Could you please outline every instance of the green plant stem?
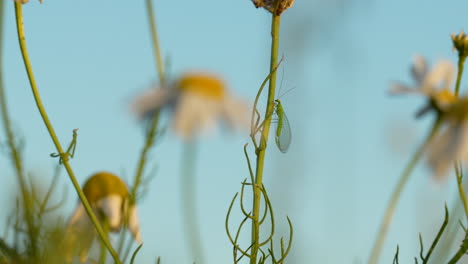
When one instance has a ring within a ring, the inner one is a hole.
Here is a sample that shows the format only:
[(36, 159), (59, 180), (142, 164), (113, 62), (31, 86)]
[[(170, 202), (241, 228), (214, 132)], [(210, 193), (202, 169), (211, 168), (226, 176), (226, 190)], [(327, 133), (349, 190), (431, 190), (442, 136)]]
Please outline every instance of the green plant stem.
[[(22, 164), (21, 155), (15, 141), (15, 137), (12, 129), (8, 111), (6, 96), (4, 91), (3, 74), (3, 65), (0, 61), (0, 103), (2, 119), (5, 132), (10, 156), (15, 170), (23, 200), (24, 211), (28, 232), (31, 254), (34, 259), (37, 253), (37, 229), (34, 224), (34, 218), (31, 212), (32, 205), (32, 201), (28, 191), (27, 185)], [(6, 3), (4, 0), (0, 5), (0, 58), (3, 58), (3, 32), (4, 10)]]
[(152, 0), (146, 0), (146, 6), (148, 19), (150, 27), (151, 36), (153, 48), (153, 50), (155, 57), (156, 63), (159, 79), (161, 85), (164, 85), (165, 81), (165, 75), (164, 66), (161, 53), (158, 37), (156, 23), (156, 21), (153, 9)]
[(449, 261), (448, 264), (453, 264), (457, 263), (460, 259), (460, 258), (464, 256), (468, 249), (468, 240), (465, 236), (465, 238), (462, 243), (462, 244), (459, 249), (455, 254)]
[[(134, 182), (131, 194), (132, 199), (135, 199), (137, 190), (141, 182), (142, 177), (146, 163), (147, 156), (149, 151), (154, 144), (154, 140), (155, 138), (159, 121), (159, 110), (152, 117), (151, 123), (146, 136), (146, 141), (144, 146), (141, 152), (137, 168)], [(165, 82), (164, 67), (158, 37), (155, 17), (153, 9), (152, 0), (146, 0), (146, 8), (147, 12), (148, 22), (150, 26), (150, 32), (157, 71), (159, 79), (160, 85), (163, 86)]]
[(465, 213), (465, 215), (468, 222), (468, 203), (464, 189), (463, 184), (463, 174), (460, 166), (459, 165), (455, 165), (455, 168), (457, 180), (457, 184), (460, 198), (464, 207)]
[(18, 3), (15, 3), (15, 10), (16, 20), (18, 39), (23, 59), (29, 80), (33, 95), (39, 112), (54, 144), (59, 154), (62, 155), (62, 162), (76, 191), (88, 214), (99, 236), (104, 243), (114, 259), (115, 263), (119, 264), (121, 263), (116, 252), (114, 250), (108, 239), (107, 239), (101, 226), (78, 183), (69, 162), (69, 157), (64, 154), (63, 149), (57, 137), (43, 105), (34, 77), (26, 45), (23, 21), (22, 8), (22, 4)]
[[(131, 203), (136, 203), (137, 197), (137, 192), (143, 176), (148, 154), (154, 144), (158, 129), (159, 119), (159, 111), (156, 111), (152, 117), (150, 123), (146, 136), (146, 140), (140, 154), (131, 192)], [(157, 31), (156, 21), (153, 9), (152, 0), (146, 0), (146, 8), (153, 50), (155, 58), (155, 62), (160, 85), (163, 86), (165, 83), (165, 73)], [(124, 231), (121, 235), (119, 242), (118, 251), (122, 254), (123, 245), (125, 242), (126, 234)], [(124, 261), (130, 250), (128, 246), (124, 254)]]
[[(100, 242), (101, 247), (99, 259), (98, 263), (100, 264), (104, 264), (106, 263), (107, 251), (105, 244), (101, 241)], [(107, 238), (109, 234), (109, 224), (107, 220), (103, 222), (103, 229), (106, 236)]]
[(455, 95), (458, 96), (460, 88), (461, 81), (462, 75), (464, 68), (464, 63), (466, 59), (466, 56), (462, 56), (460, 53), (458, 63), (458, 69), (456, 85), (455, 90)]
[(280, 16), (278, 15), (272, 14), (271, 34), (272, 40), (270, 62), (270, 71), (272, 74), (269, 81), (268, 99), (265, 114), (265, 122), (262, 129), (260, 145), (256, 151), (257, 155), (255, 181), (253, 206), (252, 219), (251, 243), (252, 247), (251, 252), (250, 264), (256, 264), (257, 260), (257, 257), (260, 245), (260, 222), (259, 222), (261, 202), (261, 196), (262, 192), (261, 190), (263, 182), (263, 177), (264, 163), (266, 151), (266, 147), (268, 139), (271, 122), (271, 115), (268, 113), (272, 113), (274, 108), (274, 104), (276, 84), (276, 68), (278, 57), (280, 26)]
[(187, 243), (190, 249), (193, 262), (198, 263), (205, 263), (203, 246), (201, 236), (198, 212), (197, 207), (196, 182), (195, 178), (196, 174), (196, 163), (197, 149), (196, 142), (188, 142), (184, 144), (183, 155), (181, 165), (182, 170), (180, 186), (181, 218), (183, 222), (183, 229), (185, 234)]
[(444, 221), (436, 236), (436, 237), (431, 245), (431, 246), (425, 257), (423, 257), (423, 247), (421, 234), (420, 233), (421, 252), (420, 251), (421, 260), (424, 262), (421, 264), (427, 264), (433, 252), (448, 224), (449, 220), (449, 214), (448, 209), (446, 204), (444, 208), (445, 210), (445, 214)]
[[(459, 227), (457, 219), (459, 218), (455, 215), (450, 221), (448, 229), (449, 229), (448, 234), (444, 235), (442, 239), (442, 249), (438, 251), (437, 258), (434, 260), (438, 263), (446, 260), (453, 243), (456, 239), (452, 239), (456, 236)], [(455, 89), (455, 95), (458, 96), (460, 88), (462, 76), (464, 68), (464, 64), (466, 57), (459, 53), (458, 68), (456, 84)], [(455, 204), (451, 211), (455, 213), (453, 214), (458, 214), (461, 208), (461, 204), (463, 204), (465, 211), (466, 216), (466, 203), (460, 203), (457, 198)], [(463, 183), (458, 183), (459, 192), (460, 191), (460, 184)], [(463, 190), (463, 185), (461, 187)]]
[(374, 264), (378, 263), (380, 255), (388, 230), (393, 218), (395, 212), (396, 206), (401, 196), (403, 190), (413, 170), (420, 159), (426, 147), (431, 140), (437, 132), (440, 127), (441, 123), (441, 119), (440, 114), (435, 121), (428, 135), (423, 143), (416, 152), (411, 159), (405, 168), (392, 194), (384, 215), (376, 240), (372, 249), (371, 254), (368, 261), (369, 264)]
[(146, 141), (144, 146), (141, 151), (137, 169), (135, 174), (133, 186), (131, 191), (131, 195), (132, 203), (136, 203), (137, 197), (137, 192), (140, 185), (147, 159), (147, 154), (148, 156), (149, 151), (154, 144), (156, 133), (157, 135), (157, 129), (159, 121), (159, 110), (152, 118), (150, 127), (146, 137)]
[(433, 259), (434, 263), (442, 263), (447, 259), (453, 244), (455, 241), (455, 237), (458, 233), (460, 226), (458, 221), (461, 210), (461, 203), (459, 202), (457, 196), (457, 201), (451, 210), (455, 215), (451, 217), (447, 228), (448, 230), (441, 239), (439, 249), (436, 250), (435, 255)]

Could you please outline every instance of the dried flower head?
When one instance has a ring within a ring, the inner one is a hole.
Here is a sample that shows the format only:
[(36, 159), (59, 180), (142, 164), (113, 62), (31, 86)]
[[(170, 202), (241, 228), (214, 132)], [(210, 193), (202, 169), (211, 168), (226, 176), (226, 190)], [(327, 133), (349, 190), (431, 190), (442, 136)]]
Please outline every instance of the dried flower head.
[(240, 127), (243, 128), (248, 128), (248, 107), (246, 103), (233, 97), (228, 91), (224, 82), (217, 76), (213, 74), (192, 72), (184, 74), (175, 80), (167, 87), (153, 88), (139, 96), (133, 101), (132, 106), (133, 111), (141, 118), (151, 116), (154, 112), (164, 108), (170, 108), (173, 112), (173, 127), (176, 133), (185, 139), (191, 139), (201, 132), (207, 131), (215, 127), (218, 120), (223, 120), (232, 128)]
[(289, 8), (294, 4), (294, 0), (252, 0), (252, 1), (256, 8), (262, 7), (267, 10), (271, 13), (278, 15), (282, 14), (285, 10)]
[(454, 45), (454, 49), (456, 49), (461, 57), (467, 57), (468, 55), (468, 36), (464, 33), (463, 29), (458, 35), (452, 34), (451, 37)]

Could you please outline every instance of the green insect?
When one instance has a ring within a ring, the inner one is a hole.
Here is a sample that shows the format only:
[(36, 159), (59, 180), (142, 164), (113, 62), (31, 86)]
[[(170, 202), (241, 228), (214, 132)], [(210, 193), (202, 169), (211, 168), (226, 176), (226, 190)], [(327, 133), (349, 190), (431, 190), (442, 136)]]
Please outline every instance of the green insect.
[(291, 138), (292, 138), (290, 125), (287, 117), (285, 113), (282, 105), (280, 100), (276, 98), (275, 103), (275, 112), (277, 116), (278, 120), (277, 121), (277, 128), (276, 130), (275, 141), (278, 148), (282, 153), (286, 153), (287, 152), (291, 142)]

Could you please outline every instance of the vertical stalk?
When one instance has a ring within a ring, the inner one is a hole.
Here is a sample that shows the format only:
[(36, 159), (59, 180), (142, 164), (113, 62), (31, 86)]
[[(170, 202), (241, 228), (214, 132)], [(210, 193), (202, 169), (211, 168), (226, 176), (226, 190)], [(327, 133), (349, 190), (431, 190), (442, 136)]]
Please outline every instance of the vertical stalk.
[(198, 212), (197, 207), (196, 182), (195, 178), (196, 174), (196, 161), (197, 149), (196, 142), (186, 142), (184, 146), (182, 161), (181, 165), (182, 171), (181, 175), (180, 190), (181, 213), (183, 224), (184, 232), (187, 239), (186, 241), (190, 249), (193, 262), (204, 264), (205, 262), (203, 246), (201, 236)]
[(376, 240), (372, 249), (371, 254), (368, 261), (369, 264), (374, 264), (378, 263), (378, 262), (383, 245), (395, 212), (396, 206), (401, 196), (403, 190), (406, 185), (413, 170), (420, 159), (425, 149), (428, 144), (432, 139), (437, 132), (440, 127), (442, 118), (439, 115), (433, 125), (429, 133), (424, 142), (416, 152), (405, 168), (392, 194), (383, 218)]
[[(159, 122), (159, 111), (156, 111), (151, 119), (146, 136), (145, 144), (141, 150), (131, 192), (130, 193), (131, 203), (136, 203), (138, 187), (140, 186), (146, 164), (148, 153), (154, 144)], [(157, 31), (156, 21), (153, 9), (152, 0), (146, 0), (146, 8), (153, 50), (155, 58), (155, 62), (160, 85), (163, 86), (165, 82), (164, 66), (161, 53)], [(130, 250), (130, 246), (123, 252), (123, 247), (125, 243), (126, 233), (122, 232), (119, 242), (118, 250), (121, 255), (123, 255), (125, 260)]]
[(455, 167), (456, 174), (457, 180), (457, 184), (460, 198), (464, 207), (465, 215), (468, 221), (468, 203), (464, 189), (463, 184), (463, 177), (462, 168), (460, 164), (456, 164)]
[[(105, 245), (101, 240), (100, 242), (101, 248), (100, 250), (100, 254), (98, 263), (101, 264), (105, 264), (106, 262), (107, 254), (107, 250)], [(109, 232), (109, 223), (107, 219), (103, 222), (103, 226), (104, 232), (107, 238), (108, 238)]]
[[(154, 144), (154, 138), (155, 138), (159, 121), (159, 111), (157, 111), (151, 119), (151, 123), (147, 132), (145, 144), (141, 152), (132, 189), (131, 194), (132, 199), (135, 199), (136, 193), (142, 177), (146, 163), (146, 158), (148, 153), (150, 149)], [(160, 85), (164, 85), (165, 81), (164, 72), (164, 68), (158, 37), (155, 17), (153, 9), (152, 0), (146, 0), (146, 5), (148, 21), (150, 28), (150, 32), (157, 71), (159, 79)]]
[(459, 54), (458, 66), (458, 70), (456, 84), (455, 91), (455, 95), (458, 96), (460, 87), (461, 79), (464, 68), (464, 63), (466, 59), (466, 56), (464, 56), (461, 54)]
[(151, 36), (154, 54), (155, 56), (156, 63), (159, 79), (162, 86), (165, 82), (165, 77), (164, 66), (163, 62), (159, 43), (158, 38), (156, 23), (155, 17), (153, 9), (152, 0), (146, 0), (146, 6), (148, 19), (150, 27)]
[[(462, 169), (460, 163), (455, 163), (455, 169), (457, 180), (457, 184), (459, 192), (460, 199), (462, 202), (465, 211), (465, 215), (468, 221), (468, 204), (465, 192), (463, 186), (463, 178)], [(458, 96), (463, 72), (464, 68), (464, 64), (466, 57), (463, 53), (459, 51), (458, 69), (456, 85), (455, 90), (455, 95)], [(449, 261), (448, 264), (452, 264), (457, 263), (460, 258), (467, 252), (468, 248), (468, 243), (467, 237), (468, 235), (465, 230), (465, 238), (462, 243), (459, 249), (455, 254)]]
[(271, 122), (271, 118), (274, 108), (274, 101), (276, 85), (276, 69), (278, 58), (280, 26), (280, 16), (273, 13), (272, 16), (271, 32), (272, 42), (271, 46), (270, 69), (271, 76), (269, 82), (268, 99), (265, 114), (265, 122), (262, 130), (260, 146), (257, 150), (256, 170), (255, 181), (253, 206), (252, 223), (252, 231), (251, 238), (252, 246), (250, 264), (256, 264), (259, 247), (260, 227), (259, 218), (261, 203), (261, 191), (263, 180), (263, 175), (265, 155)]
[(119, 264), (121, 263), (116, 252), (114, 250), (108, 239), (107, 239), (101, 226), (78, 183), (69, 162), (68, 154), (64, 152), (46, 112), (41, 100), (39, 91), (37, 87), (33, 73), (31, 64), (27, 50), (24, 30), (22, 8), (22, 3), (15, 3), (15, 10), (17, 30), (18, 38), (21, 51), (31, 88), (38, 110), (53, 142), (61, 158), (61, 160), (77, 193), (87, 212), (99, 236), (111, 254), (114, 259), (115, 263)]

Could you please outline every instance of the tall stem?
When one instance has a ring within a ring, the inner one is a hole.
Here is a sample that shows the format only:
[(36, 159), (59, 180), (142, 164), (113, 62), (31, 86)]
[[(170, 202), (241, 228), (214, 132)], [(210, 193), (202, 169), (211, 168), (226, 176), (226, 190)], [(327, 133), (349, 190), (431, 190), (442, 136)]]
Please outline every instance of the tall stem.
[[(154, 144), (154, 138), (155, 138), (159, 121), (159, 111), (157, 111), (152, 118), (146, 137), (146, 141), (144, 146), (141, 152), (134, 180), (133, 188), (131, 194), (132, 199), (135, 199), (136, 193), (138, 187), (141, 182), (142, 177), (146, 163), (146, 158), (149, 151)], [(150, 28), (150, 32), (157, 71), (159, 79), (160, 85), (164, 85), (165, 81), (164, 72), (164, 68), (158, 37), (155, 17), (153, 9), (152, 0), (146, 0), (146, 6), (148, 21)]]
[(270, 70), (271, 76), (269, 82), (268, 99), (265, 114), (265, 122), (262, 129), (260, 146), (257, 150), (256, 170), (255, 181), (253, 206), (252, 219), (252, 229), (251, 238), (252, 246), (250, 264), (256, 264), (259, 249), (260, 227), (259, 218), (261, 203), (261, 190), (263, 182), (263, 175), (265, 155), (271, 122), (271, 114), (274, 109), (274, 104), (276, 84), (276, 68), (278, 60), (279, 39), (280, 29), (280, 16), (278, 15), (272, 14), (271, 35), (272, 38), (270, 64)]
[[(136, 203), (138, 189), (141, 183), (145, 168), (148, 154), (150, 150), (154, 145), (157, 134), (157, 130), (159, 122), (159, 111), (156, 111), (152, 117), (147, 131), (145, 143), (140, 153), (131, 192), (131, 203)], [(165, 77), (164, 68), (158, 36), (155, 16), (154, 14), (152, 0), (146, 0), (146, 8), (148, 21), (152, 43), (153, 52), (155, 57), (155, 63), (159, 80), (160, 86), (165, 85)], [(126, 233), (122, 233), (119, 242), (118, 250), (121, 255), (123, 255), (125, 260), (130, 251), (130, 243), (124, 253), (122, 252), (126, 237)]]
[(195, 178), (196, 174), (196, 161), (197, 149), (196, 142), (186, 142), (184, 146), (182, 161), (182, 169), (180, 187), (181, 216), (183, 222), (184, 232), (187, 239), (186, 241), (190, 249), (192, 259), (194, 263), (205, 263), (204, 253), (200, 230), (199, 217), (197, 207), (196, 182)]
[(115, 263), (121, 263), (116, 252), (114, 251), (101, 226), (78, 183), (69, 162), (68, 157), (64, 152), (46, 112), (41, 100), (39, 91), (35, 81), (26, 45), (23, 21), (22, 7), (22, 3), (15, 3), (15, 10), (16, 20), (18, 39), (23, 59), (27, 73), (34, 98), (39, 112), (54, 144), (58, 153), (61, 155), (61, 159), (72, 183), (91, 220), (94, 225), (99, 236), (111, 254), (114, 259)]
[(431, 129), (427, 137), (423, 143), (416, 152), (405, 168), (392, 194), (386, 210), (375, 242), (368, 261), (369, 264), (374, 264), (378, 263), (378, 262), (386, 236), (394, 215), (397, 204), (401, 196), (403, 190), (406, 185), (411, 174), (416, 165), (420, 159), (426, 147), (431, 140), (439, 129), (441, 124), (441, 120), (440, 116), (438, 116)]
[(148, 20), (150, 27), (151, 36), (153, 48), (153, 50), (155, 57), (157, 70), (158, 72), (159, 80), (162, 86), (165, 82), (165, 77), (164, 64), (162, 58), (157, 32), (156, 21), (153, 9), (152, 0), (146, 0), (146, 5)]
[(457, 95), (458, 96), (460, 88), (461, 81), (462, 75), (464, 68), (464, 63), (466, 59), (466, 57), (461, 54), (459, 55), (458, 66), (458, 70), (456, 84), (455, 91), (455, 95)]

